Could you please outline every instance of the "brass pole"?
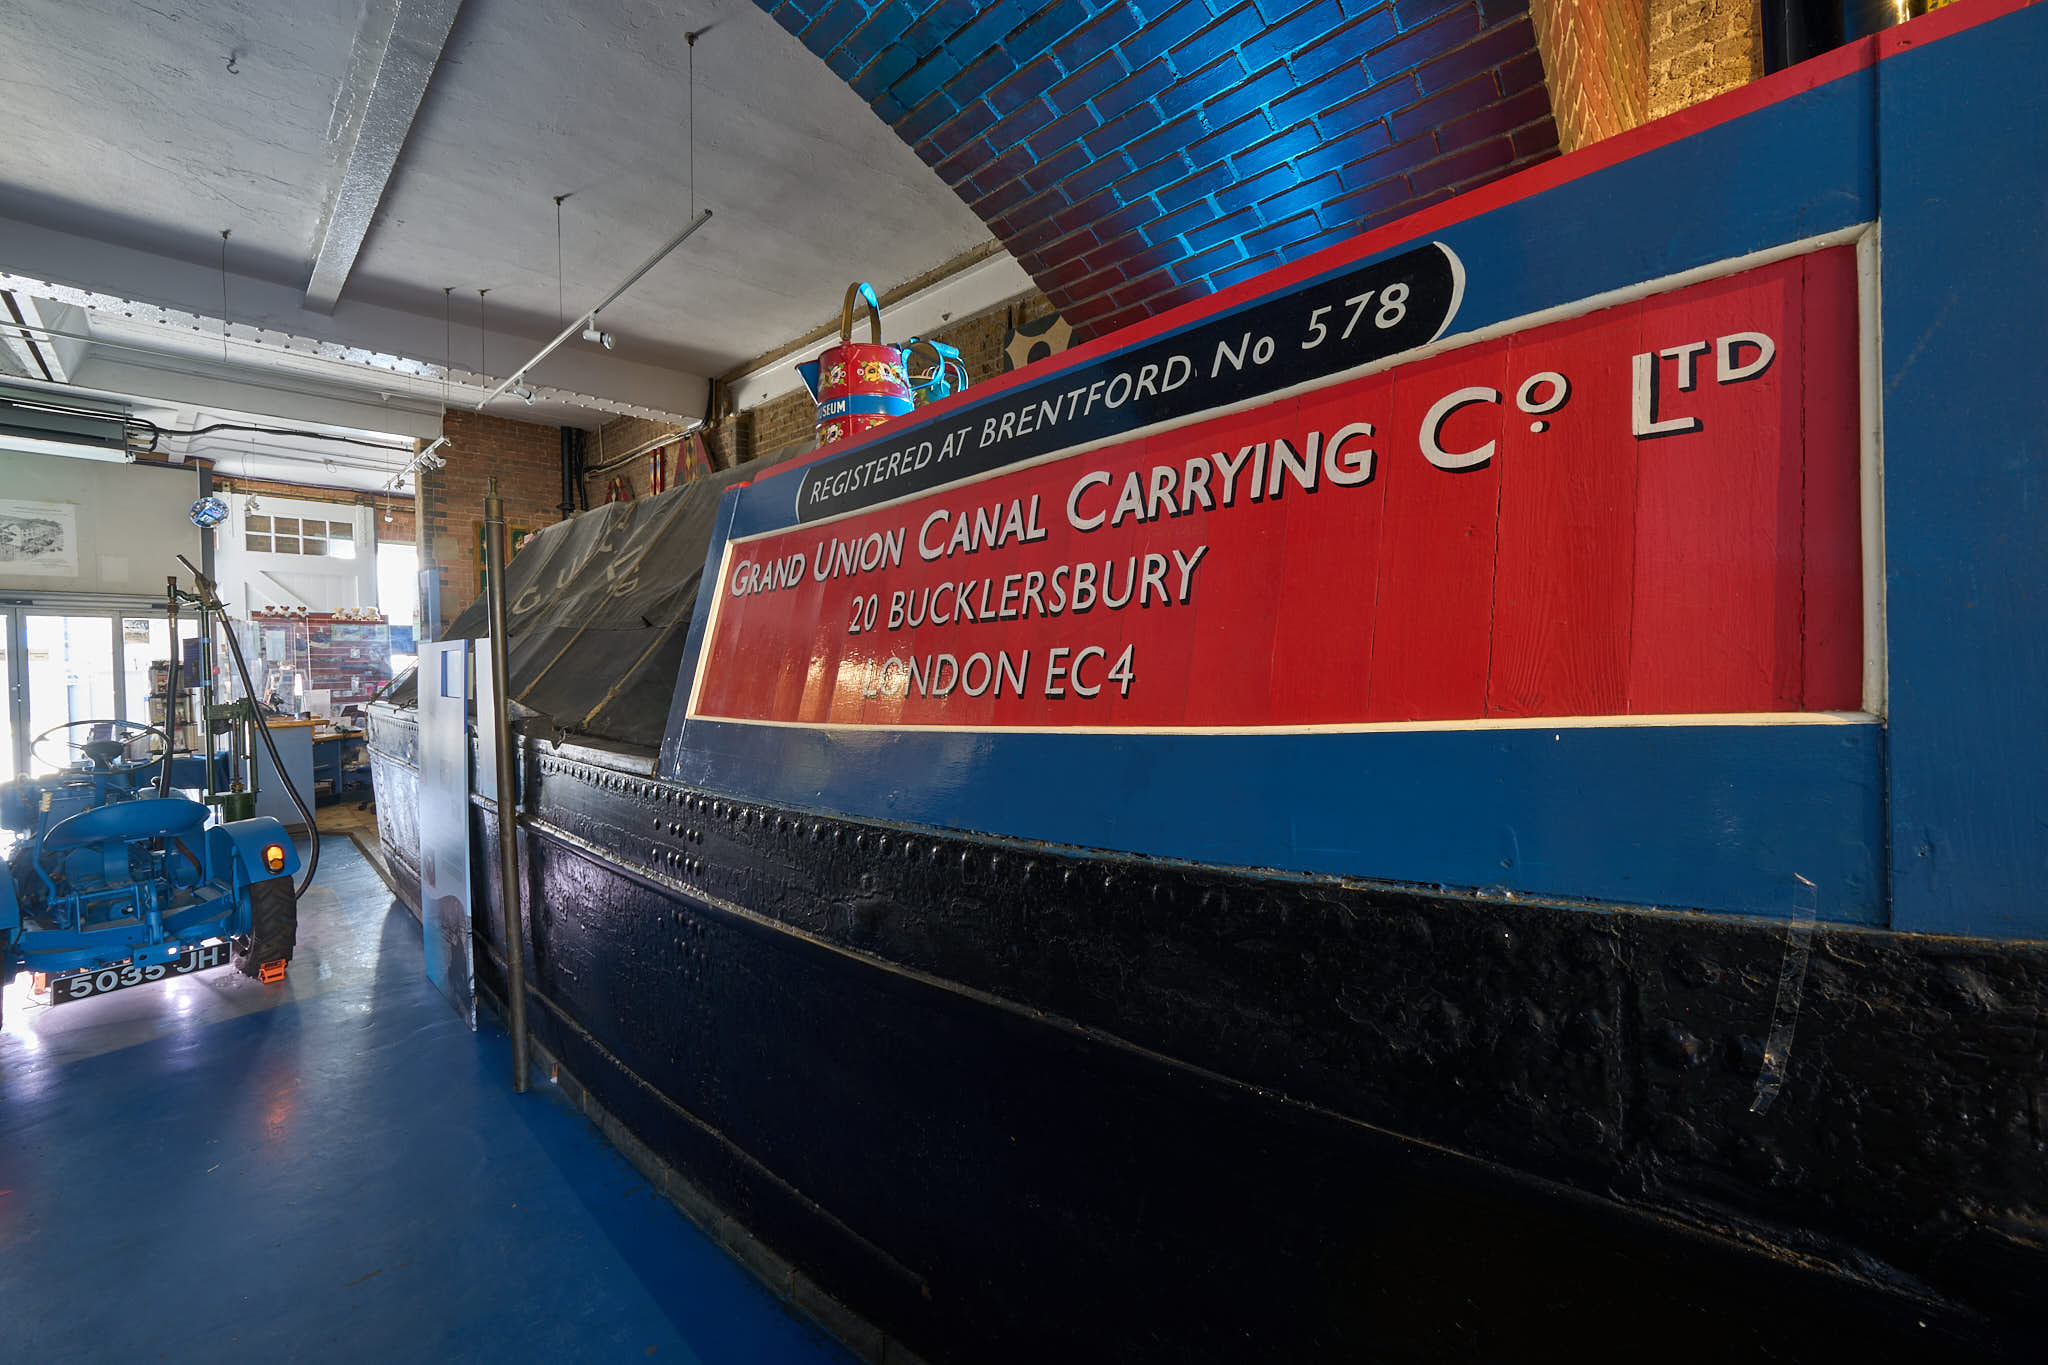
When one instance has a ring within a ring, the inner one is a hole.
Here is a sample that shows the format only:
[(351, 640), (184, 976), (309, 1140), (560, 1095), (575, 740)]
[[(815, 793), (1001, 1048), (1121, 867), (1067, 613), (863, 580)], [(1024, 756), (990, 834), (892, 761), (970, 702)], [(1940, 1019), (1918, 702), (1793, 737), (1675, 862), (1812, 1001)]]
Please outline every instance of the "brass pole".
[(522, 920), (523, 890), (519, 874), (512, 740), (509, 724), (508, 636), (505, 573), (507, 556), (503, 507), (495, 477), (488, 482), (485, 509), (487, 575), (486, 591), (493, 685), (491, 701), (495, 756), (501, 892), (507, 970), (508, 1026), (512, 1039), (515, 1094), (528, 1090), (529, 1069)]

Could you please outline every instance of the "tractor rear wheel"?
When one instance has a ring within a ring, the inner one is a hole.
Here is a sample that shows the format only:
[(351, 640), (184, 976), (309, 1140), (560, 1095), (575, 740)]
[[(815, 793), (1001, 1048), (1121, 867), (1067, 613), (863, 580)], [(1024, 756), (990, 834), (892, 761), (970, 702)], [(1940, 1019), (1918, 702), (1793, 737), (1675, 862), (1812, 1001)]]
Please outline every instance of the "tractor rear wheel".
[(297, 920), (296, 896), (289, 876), (255, 883), (250, 889), (251, 909), (251, 928), (248, 936), (236, 942), (236, 965), (245, 975), (261, 978), (265, 965), (289, 962), (295, 948)]

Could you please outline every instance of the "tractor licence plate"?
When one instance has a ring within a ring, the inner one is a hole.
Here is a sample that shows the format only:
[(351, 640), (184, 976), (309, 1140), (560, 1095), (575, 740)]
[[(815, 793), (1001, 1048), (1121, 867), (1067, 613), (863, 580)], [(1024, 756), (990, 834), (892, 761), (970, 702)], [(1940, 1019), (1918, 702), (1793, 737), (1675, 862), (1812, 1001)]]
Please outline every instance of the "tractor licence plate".
[(143, 965), (132, 963), (76, 972), (50, 978), (51, 1005), (106, 994), (117, 990), (227, 964), (230, 959), (230, 946), (223, 942), (202, 945), (185, 949), (172, 962)]

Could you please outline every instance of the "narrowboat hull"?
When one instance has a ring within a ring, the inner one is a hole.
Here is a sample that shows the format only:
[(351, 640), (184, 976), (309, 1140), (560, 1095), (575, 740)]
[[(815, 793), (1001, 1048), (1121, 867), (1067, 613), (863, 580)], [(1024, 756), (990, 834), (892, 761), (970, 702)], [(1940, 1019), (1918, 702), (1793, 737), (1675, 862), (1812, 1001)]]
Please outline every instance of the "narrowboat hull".
[[(521, 753), (531, 1027), (536, 1038), (621, 1125), (806, 1280), (931, 1360), (1541, 1358), (1648, 1340), (1675, 1359), (1800, 1358), (1909, 1341), (1923, 1358), (2021, 1358), (2041, 1340), (2045, 1261), (2020, 1209), (2041, 1199), (2040, 1116), (2020, 1080), (2036, 1064), (2048, 953), (2008, 945), (1851, 929), (1818, 929), (1777, 1102), (1755, 1112), (1790, 931), (1734, 918), (1545, 906), (1338, 881), (1272, 877), (878, 824), (736, 801), (657, 780), (643, 757), (537, 744)], [(387, 858), (401, 883), (418, 863), (406, 840), (408, 716), (380, 708), (372, 733)], [(477, 886), (478, 984), (502, 997), (502, 919), (494, 878)], [(495, 816), (476, 804), (476, 848), (494, 848)]]
[[(531, 1028), (613, 1135), (754, 1269), (872, 1359), (1189, 1361), (1659, 1357), (2040, 1359), (2048, 1347), (2048, 859), (2048, 659), (2048, 455), (2033, 408), (2048, 256), (2033, 128), (2048, 122), (2048, 5), (1969, 0), (1647, 127), (1446, 202), (978, 388), (800, 465), (748, 467), (544, 530), (505, 571)], [(461, 801), (464, 642), (484, 633), (475, 607), (431, 650), (429, 844), (466, 871), (469, 916), (481, 986), (503, 991), (493, 807)], [(379, 705), (371, 718), (381, 821), (394, 880), (420, 898), (420, 744), (412, 712)]]

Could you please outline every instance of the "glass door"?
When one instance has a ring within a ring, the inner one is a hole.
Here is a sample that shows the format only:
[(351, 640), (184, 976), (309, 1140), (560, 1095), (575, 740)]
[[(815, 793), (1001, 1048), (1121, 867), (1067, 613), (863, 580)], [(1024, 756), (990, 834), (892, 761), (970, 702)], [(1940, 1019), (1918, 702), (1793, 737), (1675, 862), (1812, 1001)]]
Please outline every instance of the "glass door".
[[(76, 721), (125, 719), (163, 726), (162, 702), (153, 698), (152, 674), (159, 662), (170, 659), (169, 631), (161, 614), (149, 615), (146, 603), (77, 606), (51, 602), (0, 608), (0, 740), (0, 780), (47, 772), (71, 754), (56, 745), (45, 745), (45, 756), (33, 755), (33, 740), (43, 732)], [(180, 620), (180, 640), (194, 638), (197, 622), (189, 618)], [(136, 757), (148, 752), (148, 741), (137, 741)], [(198, 680), (181, 678), (181, 688)]]
[[(123, 718), (163, 728), (178, 750), (197, 750), (197, 731), (191, 713), (191, 689), (199, 686), (202, 680), (181, 669), (178, 681), (180, 696), (172, 719), (162, 695), (171, 654), (168, 624), (161, 615), (151, 617), (123, 616), (120, 620), (122, 663)], [(177, 627), (181, 644), (197, 637), (197, 620), (190, 616), (181, 616)]]
[(14, 717), (17, 703), (16, 655), (14, 649), (15, 632), (8, 612), (0, 611), (0, 782), (13, 781), (19, 774), (19, 761), (16, 753)]
[[(62, 615), (26, 610), (22, 612), (27, 713), (25, 731), (29, 740), (53, 728), (88, 719), (111, 720), (121, 718), (121, 677), (116, 665), (117, 617), (112, 613)], [(64, 760), (66, 751), (53, 744), (44, 746), (43, 754), (25, 754), (26, 770), (34, 776), (51, 771)]]

